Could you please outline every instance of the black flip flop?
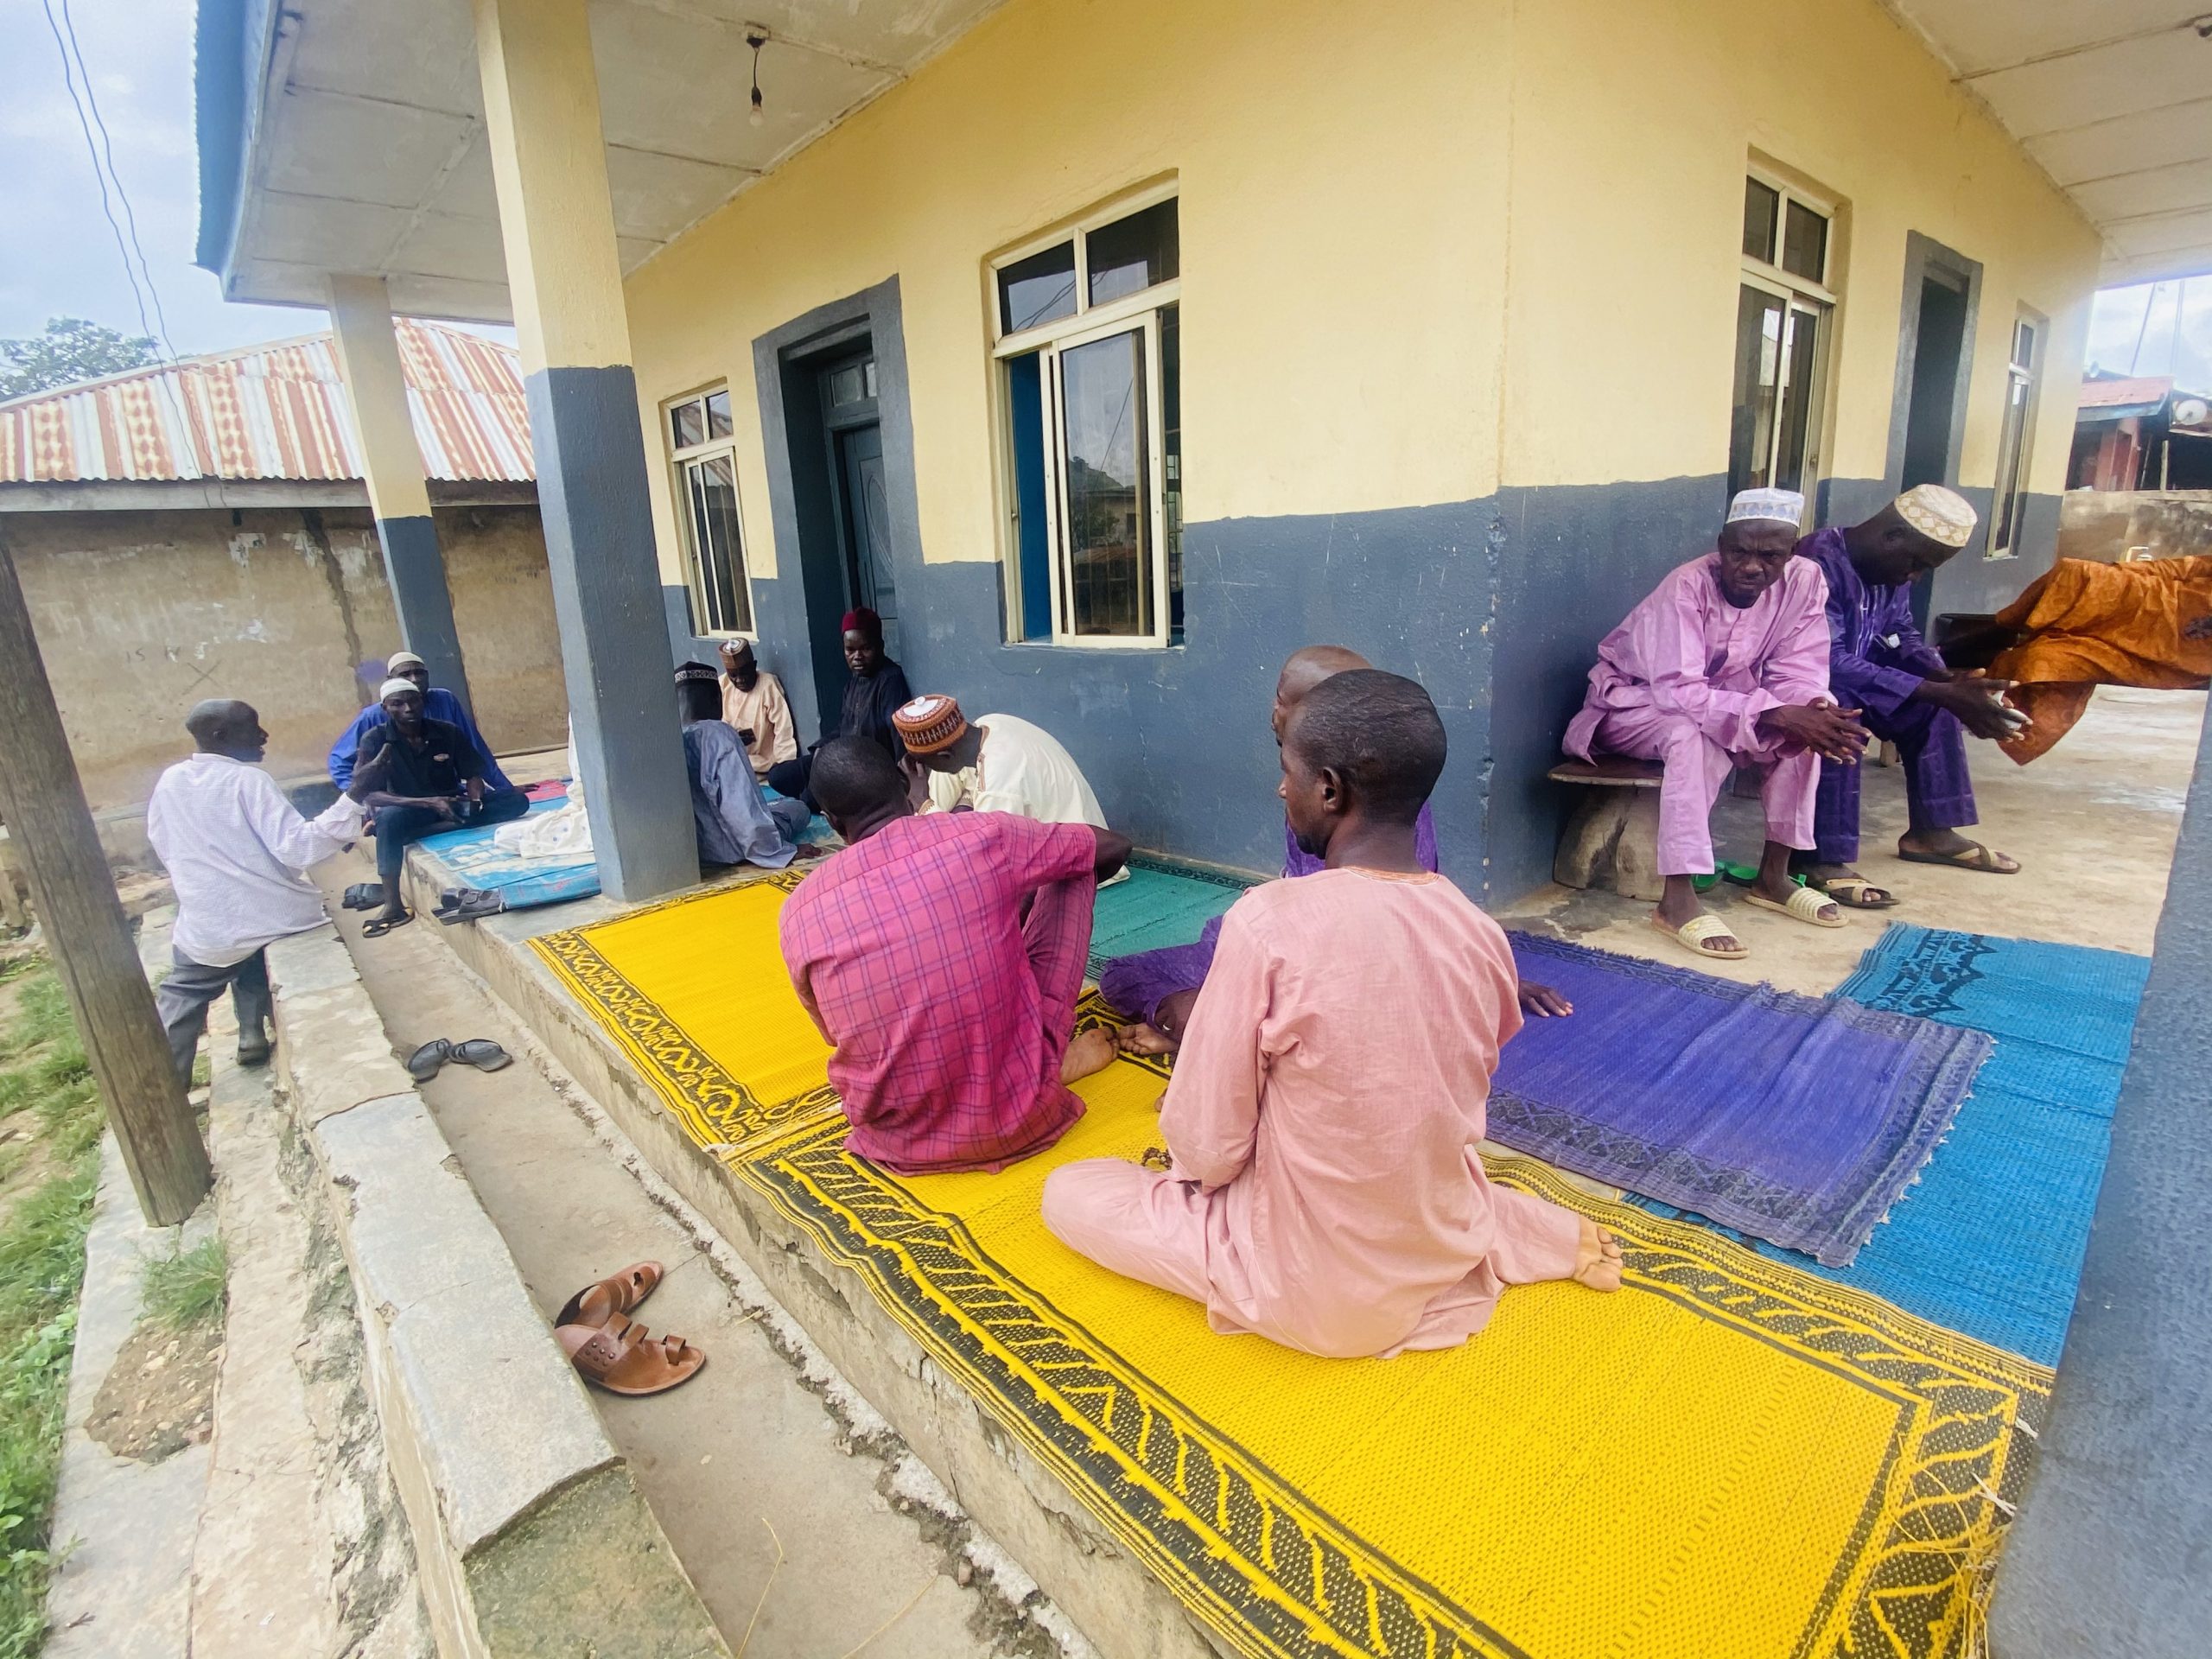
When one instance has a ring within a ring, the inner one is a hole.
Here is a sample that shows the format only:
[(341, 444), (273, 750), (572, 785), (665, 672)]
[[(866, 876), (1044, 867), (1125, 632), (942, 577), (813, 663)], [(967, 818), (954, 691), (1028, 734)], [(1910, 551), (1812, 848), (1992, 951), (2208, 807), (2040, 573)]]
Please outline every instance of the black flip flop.
[(410, 1077), (418, 1083), (429, 1081), (454, 1052), (454, 1046), (446, 1039), (435, 1039), (421, 1046), (406, 1059), (405, 1066)]
[(441, 924), (450, 925), (463, 922), (477, 920), (504, 912), (505, 907), (504, 894), (495, 890), (458, 889), (449, 893), (434, 913)]
[(456, 1061), (473, 1065), (486, 1072), (496, 1071), (512, 1064), (512, 1058), (500, 1045), (490, 1039), (471, 1039), (450, 1046), (449, 1058)]
[(349, 910), (363, 910), (378, 908), (385, 902), (385, 894), (381, 883), (361, 883), (350, 886), (345, 890), (341, 907)]
[(364, 924), (362, 937), (365, 939), (377, 939), (412, 921), (415, 918), (410, 911), (389, 919), (373, 918)]

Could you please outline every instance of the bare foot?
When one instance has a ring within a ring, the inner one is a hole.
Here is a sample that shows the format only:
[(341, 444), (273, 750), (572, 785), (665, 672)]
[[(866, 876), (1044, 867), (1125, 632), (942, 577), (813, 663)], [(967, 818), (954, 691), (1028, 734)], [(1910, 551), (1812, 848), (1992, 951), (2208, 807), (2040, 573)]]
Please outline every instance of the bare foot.
[(1116, 1041), (1121, 1052), (1135, 1056), (1157, 1056), (1174, 1052), (1178, 1046), (1171, 1037), (1147, 1023), (1137, 1023), (1121, 1028)]
[(1575, 1267), (1571, 1276), (1577, 1282), (1600, 1293), (1618, 1290), (1622, 1284), (1623, 1251), (1617, 1237), (1585, 1217), (1580, 1221), (1580, 1236)]
[(1071, 1040), (1065, 1052), (1060, 1073), (1064, 1085), (1102, 1071), (1116, 1058), (1119, 1027), (1102, 1027), (1079, 1033)]

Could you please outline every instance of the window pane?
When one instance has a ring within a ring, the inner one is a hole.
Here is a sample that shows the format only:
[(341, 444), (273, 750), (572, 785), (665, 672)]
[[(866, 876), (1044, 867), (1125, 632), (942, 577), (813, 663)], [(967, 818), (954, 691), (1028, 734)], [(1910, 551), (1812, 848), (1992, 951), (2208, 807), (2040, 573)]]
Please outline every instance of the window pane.
[(1784, 302), (1746, 284), (1741, 289), (1736, 346), (1729, 477), (1729, 492), (1770, 485)]
[(1071, 241), (1003, 268), (999, 274), (1002, 332), (1014, 334), (1052, 320), (1073, 315), (1077, 309), (1074, 248)]
[(834, 371), (830, 379), (830, 389), (832, 405), (841, 407), (865, 401), (865, 378), (862, 363), (853, 363)]
[(2031, 394), (2031, 383), (2023, 375), (2008, 376), (2008, 395), (2000, 435), (1999, 470), (1994, 492), (1997, 517), (1988, 550), (1993, 555), (2012, 550), (2022, 494), (2022, 472), (2027, 410)]
[(1049, 640), (1052, 635), (1051, 548), (1048, 527), (1047, 474), (1040, 353), (1032, 353), (1007, 359), (1005, 367), (1012, 472), (1018, 602), (1018, 639)]
[(703, 441), (705, 434), (702, 404), (697, 399), (675, 406), (671, 412), (672, 442), (677, 448), (686, 448)]
[(1827, 221), (1822, 216), (1794, 200), (1788, 204), (1782, 268), (1815, 283), (1824, 282)]
[(730, 436), (732, 429), (728, 391), (724, 390), (709, 394), (705, 400), (707, 434), (710, 438), (721, 438)]
[(1146, 451), (1143, 332), (1134, 330), (1069, 349), (1061, 354), (1062, 418), (1065, 458), (1065, 612), (1070, 632), (1080, 635), (1146, 635), (1152, 631), (1148, 494), (1142, 461)]
[(744, 576), (740, 526), (731, 456), (719, 454), (687, 464), (684, 468), (690, 512), (694, 562), (707, 631), (713, 632), (748, 632), (752, 626), (748, 594)]
[(1781, 424), (1772, 482), (1777, 487), (1801, 491), (1806, 487), (1821, 318), (1811, 311), (1793, 307), (1789, 315), (1785, 355), (1787, 373), (1781, 406)]
[(871, 358), (863, 364), (863, 394), (865, 397), (873, 398), (878, 395), (877, 365), (874, 359)]
[(1099, 305), (1175, 277), (1179, 273), (1179, 249), (1176, 200), (1170, 200), (1087, 233), (1086, 243), (1090, 304)]
[(1777, 191), (1755, 179), (1746, 179), (1745, 196), (1743, 250), (1745, 256), (1773, 264), (1776, 248), (1776, 219), (1780, 197)]
[(2035, 329), (2032, 324), (2023, 321), (2017, 323), (2012, 359), (2013, 366), (2024, 372), (2030, 371), (2034, 367)]
[(1181, 472), (1179, 391), (1179, 307), (1169, 306), (1160, 312), (1160, 365), (1165, 475), (1161, 487), (1168, 589), (1170, 643), (1180, 643), (1184, 624), (1183, 575), (1183, 484)]

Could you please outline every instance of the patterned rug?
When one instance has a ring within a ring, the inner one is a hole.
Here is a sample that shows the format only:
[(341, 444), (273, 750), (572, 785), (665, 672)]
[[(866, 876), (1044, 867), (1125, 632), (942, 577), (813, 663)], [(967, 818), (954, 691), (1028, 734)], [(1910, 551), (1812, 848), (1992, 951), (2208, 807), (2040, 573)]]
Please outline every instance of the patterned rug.
[(1490, 1098), (1489, 1133), (1497, 1141), (1586, 1176), (1675, 1205), (1835, 1266), (1847, 1266), (1936, 1149), (1993, 1045), (1985, 1034), (1834, 998), (1809, 997), (1518, 932), (1510, 937), (1521, 976), (1558, 988), (1576, 1007), (1572, 1018), (1530, 1020), (1503, 1049)]
[(554, 973), (622, 1046), (694, 1140), (802, 1227), (1235, 1652), (1254, 1656), (1512, 1656), (1957, 1655), (1971, 1651), (1990, 1566), (2046, 1406), (2049, 1371), (1708, 1230), (1587, 1198), (1531, 1160), (1501, 1159), (1492, 1173), (1605, 1221), (1626, 1243), (1627, 1287), (1607, 1298), (1562, 1283), (1510, 1291), (1487, 1332), (1459, 1349), (1382, 1361), (1328, 1361), (1208, 1331), (1198, 1306), (1106, 1273), (1058, 1245), (1038, 1220), (1038, 1188), (1058, 1163), (1090, 1155), (1157, 1161), (1157, 1065), (1122, 1060), (1079, 1086), (1090, 1110), (1058, 1148), (999, 1174), (896, 1178), (848, 1155), (820, 1043), (782, 975), (774, 933), (791, 874), (534, 940)]
[(2111, 1122), (2150, 959), (2127, 953), (1892, 924), (1834, 995), (1899, 1014), (1993, 1033), (1997, 1044), (1941, 1148), (1849, 1268), (1831, 1276), (1935, 1321), (2050, 1366), (2056, 1364), (2071, 1313), (2109, 1142)]

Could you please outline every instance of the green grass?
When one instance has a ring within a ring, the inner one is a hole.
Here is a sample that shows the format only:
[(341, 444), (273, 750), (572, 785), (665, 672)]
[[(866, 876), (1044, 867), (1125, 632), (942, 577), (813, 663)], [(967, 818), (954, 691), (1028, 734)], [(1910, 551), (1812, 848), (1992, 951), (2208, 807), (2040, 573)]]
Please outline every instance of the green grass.
[[(46, 1584), (54, 1564), (50, 1529), (87, 1227), (96, 1185), (101, 1116), (94, 1086), (60, 984), (42, 964), (30, 971), (11, 1027), (0, 1034), (0, 1122), (27, 1116), (57, 1165), (54, 1174), (0, 1212), (0, 1659), (29, 1659), (44, 1643)], [(1, 1150), (11, 1173), (30, 1154), (30, 1141), (17, 1140)]]
[(226, 1304), (227, 1268), (226, 1249), (219, 1236), (210, 1236), (191, 1249), (166, 1257), (150, 1258), (144, 1262), (142, 1277), (142, 1305), (146, 1316), (174, 1334), (219, 1324)]

